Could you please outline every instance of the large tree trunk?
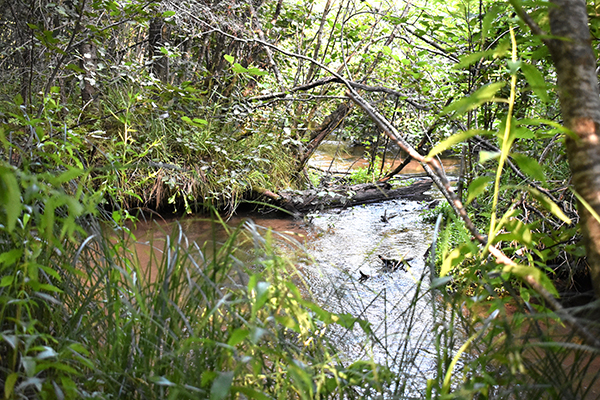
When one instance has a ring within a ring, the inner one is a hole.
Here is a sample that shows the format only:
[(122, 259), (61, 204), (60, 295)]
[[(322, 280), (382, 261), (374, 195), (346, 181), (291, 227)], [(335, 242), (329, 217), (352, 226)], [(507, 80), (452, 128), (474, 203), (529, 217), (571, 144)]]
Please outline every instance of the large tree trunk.
[[(549, 11), (551, 35), (562, 38), (547, 41), (557, 71), (559, 96), (565, 126), (574, 132), (573, 137), (567, 135), (566, 147), (573, 179), (574, 188), (596, 213), (600, 215), (600, 96), (597, 77), (595, 71), (596, 65), (591, 44), (585, 1), (579, 0), (553, 0)], [(600, 224), (583, 205), (579, 203), (580, 224), (584, 240), (593, 283), (596, 294), (600, 298)]]

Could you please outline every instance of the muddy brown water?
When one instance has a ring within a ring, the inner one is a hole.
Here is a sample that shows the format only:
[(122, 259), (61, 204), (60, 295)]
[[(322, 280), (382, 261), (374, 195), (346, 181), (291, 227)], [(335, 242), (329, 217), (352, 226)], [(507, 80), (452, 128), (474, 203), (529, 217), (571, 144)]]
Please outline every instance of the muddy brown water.
[[(341, 173), (350, 173), (356, 169), (368, 167), (369, 161), (364, 158), (366, 150), (361, 146), (350, 147), (342, 142), (332, 141), (325, 141), (319, 148), (307, 163), (311, 166), (323, 171), (331, 171)], [(401, 152), (387, 151), (385, 159), (384, 170), (392, 170), (402, 163), (406, 157)], [(445, 158), (440, 160), (448, 175), (458, 174), (459, 160), (454, 158)], [(402, 175), (420, 174), (425, 172), (421, 165), (417, 161), (413, 160), (402, 170)]]

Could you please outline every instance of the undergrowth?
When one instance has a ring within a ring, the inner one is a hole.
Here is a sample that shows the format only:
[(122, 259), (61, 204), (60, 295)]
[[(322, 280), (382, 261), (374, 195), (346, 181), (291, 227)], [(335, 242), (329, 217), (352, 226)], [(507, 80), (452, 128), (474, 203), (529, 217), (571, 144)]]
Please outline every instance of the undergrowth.
[(227, 239), (219, 244), (216, 240), (200, 244), (189, 241), (179, 227), (162, 242), (140, 243), (122, 223), (125, 214), (115, 211), (112, 219), (119, 224), (101, 226), (96, 218), (96, 199), (79, 190), (71, 196), (62, 186), (76, 175), (74, 168), (58, 176), (16, 170), (3, 162), (0, 168), (0, 266), (3, 277), (0, 284), (0, 375), (5, 398), (141, 398), (202, 398), (223, 399), (233, 395), (254, 398), (282, 398), (357, 397), (357, 387), (363, 394), (383, 391), (385, 374), (378, 365), (339, 362), (334, 344), (328, 339), (327, 332), (333, 324), (351, 330), (358, 319), (327, 312), (305, 297), (292, 282), (293, 266), (275, 254), (270, 237), (261, 235), (252, 223), (229, 229)]
[[(115, 87), (105, 102), (105, 115), (110, 116), (99, 123), (92, 145), (102, 151), (94, 152), (94, 165), (102, 168), (95, 180), (100, 183), (97, 187), (125, 209), (143, 205), (155, 209), (174, 207), (186, 212), (198, 211), (208, 205), (233, 213), (242, 200), (249, 197), (254, 188), (273, 190), (295, 186), (296, 182), (290, 179), (296, 162), (281, 136), (270, 131), (265, 120), (260, 131), (254, 131), (250, 122), (243, 133), (234, 127), (239, 122), (232, 116), (220, 116), (227, 104), (204, 105), (205, 100), (197, 95), (188, 85), (184, 91), (180, 88), (168, 87), (171, 96), (153, 99), (153, 91), (134, 88)], [(112, 166), (113, 174), (103, 173), (108, 164)]]

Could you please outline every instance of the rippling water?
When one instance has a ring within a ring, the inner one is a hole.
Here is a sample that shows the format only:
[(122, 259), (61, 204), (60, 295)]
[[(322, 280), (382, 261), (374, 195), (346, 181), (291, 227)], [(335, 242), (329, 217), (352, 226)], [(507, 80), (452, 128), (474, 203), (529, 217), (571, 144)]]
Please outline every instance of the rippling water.
[[(330, 333), (342, 352), (341, 356), (350, 363), (359, 359), (376, 361), (403, 375), (405, 379), (404, 395), (421, 396), (427, 380), (436, 373), (435, 354), (435, 329), (431, 296), (428, 291), (429, 277), (424, 256), (432, 241), (433, 225), (423, 222), (421, 215), (426, 205), (415, 201), (392, 200), (385, 202), (354, 207), (348, 209), (323, 211), (307, 215), (303, 220), (255, 215), (242, 215), (229, 220), (229, 225), (236, 226), (250, 217), (256, 225), (272, 229), (302, 246), (309, 257), (298, 257), (296, 262), (308, 285), (306, 290), (313, 300), (329, 311), (349, 314), (368, 323), (374, 334), (366, 335), (357, 323), (351, 332), (335, 326)], [(165, 233), (170, 233), (175, 224), (180, 224), (188, 239), (203, 243), (223, 241), (226, 236), (224, 228), (215, 230), (209, 221), (196, 218), (179, 218), (159, 223), (140, 223), (135, 231), (137, 237), (143, 241), (151, 237), (156, 242), (164, 239)], [(337, 156), (338, 165), (331, 164), (332, 157), (320, 152), (310, 163), (321, 168), (348, 169), (357, 168), (362, 161), (351, 155), (344, 159)], [(380, 256), (396, 259), (412, 259), (406, 271), (399, 270), (391, 272), (384, 271)], [(303, 251), (289, 248), (289, 240), (280, 246), (292, 258)], [(448, 169), (456, 169), (456, 161), (446, 160), (445, 164)], [(358, 282), (362, 273), (370, 277), (363, 282)], [(419, 166), (406, 172), (419, 173)]]
[[(433, 226), (423, 222), (421, 215), (424, 205), (416, 202), (395, 200), (348, 209), (318, 213), (312, 219), (314, 236), (306, 245), (307, 251), (314, 258), (315, 263), (305, 265), (304, 269), (310, 289), (316, 301), (329, 310), (338, 313), (347, 313), (369, 322), (374, 332), (374, 336), (367, 336), (358, 326), (352, 333), (339, 329), (334, 334), (348, 360), (372, 359), (410, 377), (411, 393), (418, 388), (424, 388), (426, 379), (434, 372), (433, 326), (431, 296), (426, 293), (429, 281), (424, 255), (431, 243)], [(406, 271), (386, 272), (378, 255), (395, 259), (412, 258)], [(365, 282), (359, 283), (360, 272), (370, 276)], [(382, 220), (383, 215), (396, 215), (387, 222)]]

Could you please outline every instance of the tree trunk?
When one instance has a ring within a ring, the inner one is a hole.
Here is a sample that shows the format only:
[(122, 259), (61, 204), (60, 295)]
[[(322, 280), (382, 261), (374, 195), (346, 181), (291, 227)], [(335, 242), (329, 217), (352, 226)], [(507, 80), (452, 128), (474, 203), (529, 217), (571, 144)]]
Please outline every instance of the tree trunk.
[(340, 103), (336, 109), (326, 117), (319, 127), (313, 131), (306, 149), (300, 157), (298, 170), (302, 171), (309, 159), (317, 148), (329, 134), (338, 129), (340, 125), (349, 113), (352, 105), (351, 103)]
[(149, 30), (149, 47), (150, 73), (154, 74), (154, 76), (164, 82), (168, 81), (169, 67), (168, 57), (162, 53), (161, 49), (166, 43), (168, 33), (168, 29), (163, 18), (159, 17), (155, 17), (150, 21)]
[(318, 210), (353, 206), (396, 199), (402, 199), (416, 201), (431, 200), (430, 196), (424, 193), (432, 187), (433, 182), (427, 179), (418, 181), (408, 186), (401, 187), (394, 189), (389, 183), (361, 184), (320, 189), (311, 189), (303, 191), (283, 191), (276, 194), (264, 189), (253, 188), (254, 191), (272, 199), (276, 205), (292, 212), (303, 214)]
[[(566, 136), (566, 148), (575, 190), (599, 216), (600, 213), (600, 102), (597, 77), (595, 71), (596, 66), (589, 29), (585, 1), (577, 0), (553, 0), (549, 11), (551, 35), (562, 38), (547, 41), (557, 72), (559, 97), (565, 126), (575, 134)], [(583, 204), (579, 204), (580, 225), (584, 240), (593, 283), (596, 294), (600, 298), (600, 224)]]
[(84, 107), (88, 106), (88, 103), (94, 103), (94, 98), (96, 94), (96, 77), (97, 55), (96, 47), (93, 43), (85, 42), (80, 45), (81, 62), (80, 65), (84, 71), (81, 89), (82, 102)]

